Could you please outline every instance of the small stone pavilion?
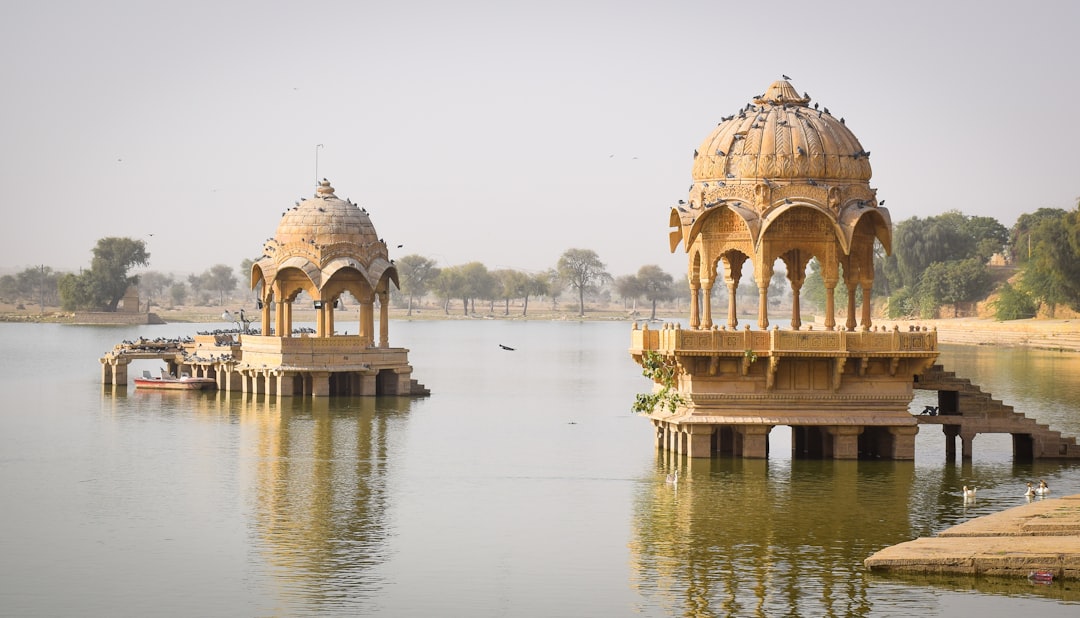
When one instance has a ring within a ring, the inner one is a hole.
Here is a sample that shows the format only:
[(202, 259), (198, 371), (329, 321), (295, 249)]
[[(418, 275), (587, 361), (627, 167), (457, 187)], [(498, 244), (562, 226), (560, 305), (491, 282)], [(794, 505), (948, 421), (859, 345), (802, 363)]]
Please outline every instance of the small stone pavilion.
[[(129, 342), (118, 346), (102, 359), (104, 383), (127, 384), (127, 366), (132, 360), (157, 358), (166, 362), (171, 374), (215, 378), (219, 390), (283, 396), (406, 396), (430, 394), (425, 387), (413, 380), (407, 349), (389, 346), (389, 285), (398, 285), (398, 275), (385, 243), (379, 238), (366, 210), (336, 196), (329, 182), (322, 179), (313, 198), (304, 199), (283, 214), (274, 236), (264, 243), (262, 257), (252, 266), (251, 287), (256, 291), (261, 315), (261, 334), (241, 333), (236, 340), (230, 335), (199, 335), (189, 342)], [(352, 333), (336, 331), (335, 317), (346, 291), (359, 304), (358, 329)], [(315, 314), (315, 333), (293, 329), (294, 307), (302, 299)], [(375, 324), (376, 301), (379, 309), (378, 331)]]
[[(313, 198), (305, 199), (284, 213), (274, 236), (265, 242), (262, 256), (252, 267), (251, 287), (258, 292), (263, 335), (243, 335), (241, 341), (242, 362), (234, 369), (247, 376), (255, 386), (280, 395), (407, 395), (427, 390), (412, 381), (407, 349), (389, 347), (389, 285), (398, 285), (398, 275), (383, 240), (379, 238), (365, 208), (337, 197), (328, 180), (322, 179)], [(341, 296), (347, 292), (359, 303), (359, 330), (352, 335), (335, 331), (335, 312), (341, 305)], [(315, 335), (293, 336), (293, 307), (301, 293), (305, 293), (315, 312)], [(379, 307), (379, 331), (375, 331), (375, 302)]]
[[(686, 252), (691, 299), (688, 329), (676, 323), (657, 329), (635, 326), (630, 353), (639, 363), (651, 352), (676, 371), (676, 389), (683, 401), (675, 413), (657, 410), (651, 414), (658, 447), (695, 457), (730, 455), (752, 458), (767, 457), (769, 431), (776, 425), (791, 425), (794, 457), (913, 459), (917, 420), (909, 412), (914, 378), (931, 366), (938, 355), (936, 332), (877, 329), (871, 322), (870, 292), (874, 281), (874, 243), (891, 253), (891, 218), (870, 186), (870, 156), (842, 119), (799, 93), (784, 79), (720, 122), (694, 152), (690, 195), (670, 210), (670, 249)], [(799, 296), (808, 264), (816, 256), (827, 292), (823, 324), (816, 329), (801, 324)], [(768, 321), (769, 285), (777, 260), (783, 263), (793, 299), (790, 326), (782, 330)], [(759, 295), (756, 330), (748, 324), (739, 330), (735, 293), (749, 260)], [(728, 291), (726, 320), (715, 325), (711, 305), (712, 289), (722, 281)], [(846, 286), (844, 324), (838, 326), (836, 290), (841, 277)]]

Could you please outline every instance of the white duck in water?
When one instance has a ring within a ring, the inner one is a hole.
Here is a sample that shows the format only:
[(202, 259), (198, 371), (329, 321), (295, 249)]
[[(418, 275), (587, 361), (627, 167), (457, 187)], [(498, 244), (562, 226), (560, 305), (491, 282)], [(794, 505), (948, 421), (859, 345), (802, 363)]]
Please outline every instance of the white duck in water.
[(1049, 494), (1050, 490), (1045, 481), (1041, 480), (1040, 479), (1039, 486), (1034, 489), (1034, 493), (1037, 495), (1044, 496)]
[(678, 481), (678, 474), (677, 470), (676, 470), (666, 476), (666, 483), (675, 485)]
[(975, 499), (977, 490), (977, 486), (970, 489), (965, 485), (963, 487), (962, 494), (965, 500)]
[(1026, 491), (1024, 495), (1029, 499), (1036, 495), (1032, 483), (1028, 482), (1027, 485)]

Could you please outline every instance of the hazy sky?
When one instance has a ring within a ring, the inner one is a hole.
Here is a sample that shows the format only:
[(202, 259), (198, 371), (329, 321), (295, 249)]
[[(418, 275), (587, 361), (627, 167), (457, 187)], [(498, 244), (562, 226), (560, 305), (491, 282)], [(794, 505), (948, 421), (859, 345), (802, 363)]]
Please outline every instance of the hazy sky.
[(668, 210), (688, 193), (693, 152), (721, 119), (739, 109), (782, 75), (845, 121), (873, 157), (873, 185), (896, 221), (954, 210), (995, 217), (1009, 228), (1020, 214), (1042, 207), (1074, 208), (1080, 193), (1080, 3), (1074, 0), (846, 2), (592, 1), (301, 2), (4, 0), (0, 5), (0, 106), (0, 185), (6, 224), (0, 227), (0, 270), (7, 272), (41, 264), (68, 271), (88, 266), (96, 240), (109, 235), (146, 239), (153, 270), (183, 274), (258, 257), (285, 209), (314, 192), (316, 171), (330, 180), (340, 196), (362, 204), (397, 257), (416, 252), (446, 266), (479, 260), (490, 268), (545, 270), (568, 248), (592, 248), (616, 277), (656, 263), (677, 276), (685, 273), (685, 255), (667, 251)]

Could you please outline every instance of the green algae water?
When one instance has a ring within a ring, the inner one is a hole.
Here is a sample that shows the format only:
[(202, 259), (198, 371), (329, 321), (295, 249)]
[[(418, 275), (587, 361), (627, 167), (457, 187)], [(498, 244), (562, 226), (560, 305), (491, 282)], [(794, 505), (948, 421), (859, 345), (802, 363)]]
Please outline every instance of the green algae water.
[[(649, 386), (629, 356), (630, 323), (472, 321), (391, 322), (390, 344), (409, 348), (415, 377), (433, 391), (427, 398), (281, 398), (210, 392), (150, 392), (101, 386), (98, 357), (124, 338), (185, 336), (220, 325), (113, 327), (0, 324), (0, 496), (0, 616), (700, 616), (1075, 615), (1080, 606), (1076, 581), (1043, 586), (1022, 580), (952, 577), (886, 577), (866, 573), (861, 561), (878, 549), (1022, 503), (1026, 481), (1045, 478), (1057, 495), (1080, 493), (1080, 464), (1012, 462), (1009, 436), (979, 435), (971, 461), (946, 462), (940, 428), (921, 427), (914, 462), (792, 460), (788, 428), (773, 429), (769, 460), (689, 460), (653, 450), (651, 423), (629, 412), (635, 394)], [(1021, 349), (944, 346), (942, 363), (1024, 413), (1070, 435), (1080, 435), (1080, 356)], [(963, 485), (979, 487), (978, 500), (966, 505), (958, 493)], [(934, 395), (916, 391), (915, 412)], [(134, 363), (130, 376), (158, 367)]]

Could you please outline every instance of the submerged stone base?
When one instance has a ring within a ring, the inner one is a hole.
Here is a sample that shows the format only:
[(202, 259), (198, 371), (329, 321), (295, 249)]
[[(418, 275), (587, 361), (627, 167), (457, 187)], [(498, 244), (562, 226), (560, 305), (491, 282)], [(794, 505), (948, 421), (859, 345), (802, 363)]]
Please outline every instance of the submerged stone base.
[(935, 537), (924, 537), (880, 550), (863, 562), (870, 571), (934, 574), (945, 573), (987, 575), (1027, 576), (1036, 571), (1050, 572), (1055, 579), (1080, 580), (1080, 494), (1056, 499), (1048, 498), (975, 519), (947, 529)]

